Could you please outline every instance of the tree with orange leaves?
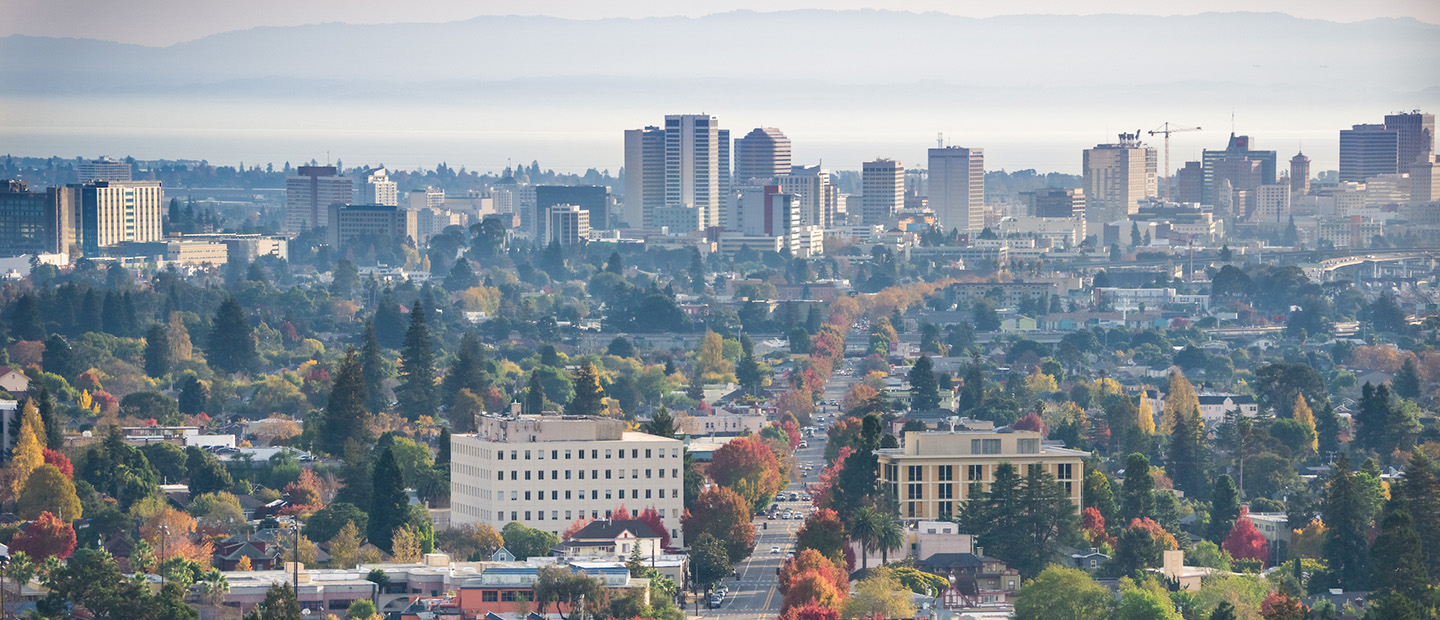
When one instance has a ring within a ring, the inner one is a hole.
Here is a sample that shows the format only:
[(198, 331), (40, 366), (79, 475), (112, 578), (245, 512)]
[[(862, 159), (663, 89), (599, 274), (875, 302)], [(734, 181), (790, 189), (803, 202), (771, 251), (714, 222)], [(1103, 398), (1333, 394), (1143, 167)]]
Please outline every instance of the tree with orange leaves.
[(211, 543), (196, 544), (195, 537), (198, 522), (190, 515), (167, 506), (156, 511), (140, 525), (141, 538), (147, 542), (157, 553), (157, 563), (162, 563), (169, 558), (181, 557), (209, 567), (213, 550)]
[(1263, 565), (1269, 562), (1268, 544), (1263, 536), (1248, 517), (1248, 507), (1242, 507), (1240, 514), (1230, 532), (1221, 545), (1234, 559), (1248, 559), (1259, 560)]
[(733, 564), (751, 554), (754, 548), (755, 528), (751, 520), (752, 513), (748, 504), (738, 493), (724, 486), (713, 486), (701, 492), (694, 503), (686, 512), (682, 519), (686, 540), (695, 541), (702, 534), (709, 533), (724, 545)]
[(807, 604), (802, 606), (792, 607), (784, 611), (778, 620), (839, 620), (839, 614), (837, 609), (811, 604)]
[(24, 530), (12, 540), (10, 548), (12, 553), (22, 551), (35, 561), (41, 563), (51, 556), (64, 561), (74, 550), (77, 542), (75, 531), (70, 523), (62, 521), (48, 511), (40, 514), (38, 519), (26, 525)]
[(779, 463), (773, 451), (757, 436), (741, 436), (714, 451), (708, 470), (709, 475), (718, 485), (729, 488), (741, 496), (749, 506), (752, 513), (763, 509), (783, 486)]
[(803, 572), (793, 578), (783, 600), (782, 612), (795, 607), (802, 607), (812, 605), (820, 607), (838, 610), (843, 602), (843, 595), (836, 588), (832, 580), (816, 570), (812, 569)]
[(845, 572), (824, 555), (813, 549), (803, 549), (797, 555), (786, 560), (782, 565), (779, 572), (778, 583), (779, 590), (783, 593), (788, 592), (793, 581), (803, 574), (809, 571), (817, 571), (832, 582), (838, 592), (847, 592), (849, 588), (848, 578)]

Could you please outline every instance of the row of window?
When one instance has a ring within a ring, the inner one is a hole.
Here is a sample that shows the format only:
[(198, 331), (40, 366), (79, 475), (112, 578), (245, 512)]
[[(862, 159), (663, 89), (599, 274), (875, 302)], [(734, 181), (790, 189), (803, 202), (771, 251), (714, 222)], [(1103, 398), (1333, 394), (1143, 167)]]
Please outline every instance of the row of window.
[[(925, 483), (909, 483), (905, 485), (906, 500), (923, 500), (927, 499), (924, 491)], [(956, 499), (955, 484), (937, 484), (935, 488), (935, 497), (929, 499), (949, 500)], [(1059, 482), (1068, 496), (1073, 494), (1074, 482), (1068, 481)], [(896, 490), (896, 485), (892, 485), (892, 495)]]
[[(526, 511), (509, 511), (510, 521), (520, 521), (522, 514), (525, 521), (531, 521), (533, 516), (535, 521), (547, 521), (547, 510)], [(564, 521), (570, 521), (577, 517), (585, 517), (585, 510), (576, 511), (566, 510), (562, 512)], [(550, 510), (548, 520), (561, 522), (561, 510)], [(590, 510), (590, 519), (599, 519), (601, 511), (597, 510)], [(605, 520), (612, 516), (612, 510), (608, 509), (603, 511)], [(503, 520), (505, 516), (505, 511), (497, 511), (496, 514), (498, 518)], [(664, 509), (660, 510), (662, 518), (666, 518)], [(679, 517), (678, 511), (676, 511), (675, 517)]]
[[(525, 490), (523, 494), (523, 500), (532, 501), (532, 492), (534, 500), (542, 501), (546, 500), (546, 492)], [(665, 489), (648, 489), (644, 490), (644, 499), (665, 498)], [(577, 497), (572, 498), (572, 490), (564, 490), (564, 500), (579, 499), (586, 499), (586, 490), (574, 491)], [(512, 490), (509, 497), (510, 501), (521, 501), (521, 491)], [(640, 489), (630, 489), (630, 499), (640, 499)], [(551, 490), (549, 500), (561, 500), (559, 490)], [(626, 499), (626, 489), (618, 489), (613, 492), (618, 495), (618, 499)], [(591, 489), (589, 499), (600, 499), (598, 489)], [(679, 489), (671, 489), (670, 498), (675, 499), (679, 498)], [(612, 499), (612, 489), (604, 489), (604, 499)], [(505, 501), (505, 495), (502, 490), (497, 496), (497, 501)]]
[[(986, 465), (967, 465), (966, 470), (966, 481), (985, 481)], [(921, 482), (925, 480), (924, 473), (924, 465), (908, 465), (906, 472), (906, 482)], [(1074, 463), (1058, 463), (1056, 467), (1056, 480), (1067, 480), (1074, 479)], [(954, 482), (955, 465), (937, 465), (937, 481), (942, 482)], [(886, 469), (886, 477), (891, 480), (896, 480), (896, 466), (888, 465)], [(1032, 463), (1026, 465), (1026, 475), (1036, 468), (1044, 468), (1044, 464)]]
[[(522, 451), (524, 460), (531, 460), (532, 456), (537, 460), (545, 460), (546, 450), (509, 450), (509, 460), (520, 460)], [(563, 458), (567, 460), (572, 459), (572, 454), (579, 460), (586, 460), (586, 449), (573, 450), (567, 449), (563, 451)], [(626, 449), (607, 449), (603, 450), (605, 459), (617, 458), (626, 459)], [(647, 448), (643, 450), (644, 458), (656, 458), (658, 451), (658, 458), (666, 458), (666, 450), (662, 448), (657, 449)], [(557, 449), (551, 449), (549, 458), (553, 460), (560, 460), (562, 451)], [(630, 458), (635, 459), (642, 458), (640, 454), (642, 450), (638, 448), (631, 448), (630, 453)], [(597, 461), (600, 457), (600, 449), (591, 449), (589, 458)], [(670, 448), (670, 458), (679, 458), (679, 448)], [(505, 450), (497, 450), (497, 460), (506, 460)]]
[[(586, 480), (585, 470), (579, 470), (564, 470), (564, 480), (572, 480), (572, 471), (579, 480)], [(604, 479), (612, 479), (612, 472), (618, 472), (617, 479), (626, 479), (626, 470), (622, 469), (612, 470), (607, 468), (604, 472)], [(646, 468), (644, 472), (644, 478), (649, 479), (653, 477), (666, 478), (665, 469), (658, 469), (658, 476), (654, 475), (655, 470)], [(522, 470), (511, 470), (509, 480), (520, 480)], [(546, 480), (544, 470), (534, 470), (534, 480)], [(550, 470), (550, 480), (560, 480), (560, 470)], [(630, 477), (634, 479), (640, 479), (640, 470), (636, 468), (630, 470)], [(592, 468), (590, 479), (595, 480), (600, 479), (600, 470)], [(532, 470), (523, 470), (523, 479), (527, 481), (532, 480)], [(671, 478), (679, 478), (678, 468), (671, 468)], [(500, 479), (504, 480), (504, 471), (500, 471)]]

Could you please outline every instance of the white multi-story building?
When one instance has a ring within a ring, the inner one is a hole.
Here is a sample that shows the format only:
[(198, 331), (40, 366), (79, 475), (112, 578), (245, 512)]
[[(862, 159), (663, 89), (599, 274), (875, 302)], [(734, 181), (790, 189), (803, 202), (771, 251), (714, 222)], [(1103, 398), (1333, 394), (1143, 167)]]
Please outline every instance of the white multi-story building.
[(1271, 223), (1284, 222), (1291, 216), (1291, 204), (1292, 188), (1290, 184), (1275, 184), (1271, 185), (1261, 185), (1256, 189), (1254, 210), (1250, 213), (1249, 221)]
[(1047, 217), (1019, 216), (1017, 217), (1007, 217), (1001, 220), (998, 227), (1000, 235), (1005, 237), (1018, 236), (1023, 237), (1030, 236), (1051, 239), (1061, 245), (1078, 246), (1086, 237), (1086, 224), (1083, 216), (1067, 217)]
[(388, 178), (388, 171), (384, 168), (370, 169), (363, 175), (359, 190), (359, 194), (356, 204), (376, 204), (388, 206), (398, 206), (398, 184)]
[(1086, 220), (1092, 222), (1107, 222), (1125, 218), (1138, 212), (1141, 202), (1156, 195), (1157, 181), (1157, 150), (1141, 145), (1138, 134), (1121, 133), (1116, 144), (1103, 144), (1084, 151), (1083, 161), (1084, 179), (1084, 194), (1086, 198)]
[(296, 174), (287, 178), (286, 187), (286, 231), (293, 236), (306, 230), (329, 225), (330, 206), (334, 204), (350, 204), (353, 196), (352, 178), (339, 176), (335, 166), (299, 166)]
[(101, 248), (127, 242), (141, 243), (161, 240), (162, 234), (162, 217), (163, 189), (160, 181), (88, 181), (83, 183), (67, 185), (59, 199), (74, 205), (75, 238), (85, 256), (97, 256)]
[(886, 158), (862, 163), (862, 186), (861, 209), (862, 223), (872, 225), (876, 224), (885, 225), (904, 205), (904, 185), (905, 169), (903, 163)]
[(590, 212), (576, 205), (555, 205), (546, 210), (546, 236), (545, 243), (555, 242), (562, 246), (576, 245), (588, 241), (590, 233)]
[(444, 190), (431, 187), (421, 189), (414, 189), (409, 192), (408, 197), (408, 208), (412, 210), (417, 210), (427, 208), (441, 208), (445, 207), (446, 197)]
[(653, 210), (663, 207), (689, 207), (697, 210), (700, 229), (720, 225), (721, 212), (730, 182), (730, 132), (719, 128), (718, 118), (708, 115), (666, 115), (664, 129), (652, 127), (625, 131), (627, 190), (625, 216), (632, 225), (638, 221), (648, 228), (655, 227)]
[(622, 420), (571, 416), (482, 417), (477, 433), (455, 435), (452, 439), (451, 485), (452, 524), (484, 523), (498, 529), (513, 521), (558, 534), (578, 517), (604, 518), (622, 504), (632, 513), (654, 507), (671, 533), (672, 546), (684, 546), (680, 523), (683, 512), (684, 465), (681, 441), (625, 430)]
[(823, 227), (831, 226), (835, 218), (837, 193), (829, 181), (829, 171), (818, 166), (811, 167), (793, 166), (789, 173), (774, 177), (782, 192), (794, 194), (798, 203), (802, 222)]
[(107, 157), (102, 157), (98, 159), (82, 161), (77, 167), (77, 180), (81, 182), (92, 181), (132, 181), (132, 168), (130, 164)]
[(940, 228), (947, 232), (953, 229), (964, 231), (981, 231), (984, 227), (984, 160), (983, 149), (954, 147), (930, 148), (928, 153), (929, 173), (929, 207), (936, 214)]

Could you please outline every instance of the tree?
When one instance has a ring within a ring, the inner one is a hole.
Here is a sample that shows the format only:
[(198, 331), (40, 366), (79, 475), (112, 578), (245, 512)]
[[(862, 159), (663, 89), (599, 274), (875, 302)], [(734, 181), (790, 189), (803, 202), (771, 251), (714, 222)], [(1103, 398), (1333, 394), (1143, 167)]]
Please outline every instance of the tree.
[(1371, 550), (1374, 567), (1372, 586), (1376, 591), (1389, 591), (1418, 600), (1425, 595), (1430, 578), (1425, 561), (1425, 550), (1419, 535), (1416, 531), (1410, 513), (1402, 507), (1387, 511)]
[(446, 291), (457, 292), (478, 286), (482, 283), (469, 261), (464, 258), (457, 259), (442, 283)]
[(862, 571), (868, 569), (868, 551), (874, 551), (878, 533), (884, 514), (872, 506), (863, 506), (858, 508), (852, 513), (848, 530), (850, 540), (860, 545), (862, 550), (861, 557)]
[(268, 590), (261, 608), (259, 620), (297, 620), (301, 617), (299, 604), (295, 592), (288, 583), (276, 583)]
[(11, 544), (11, 550), (26, 553), (29, 557), (41, 562), (48, 558), (53, 557), (62, 560), (70, 556), (76, 546), (76, 534), (70, 522), (60, 519), (48, 511), (42, 513), (33, 521), (26, 525), (24, 531), (16, 535)]
[(544, 410), (545, 395), (540, 376), (541, 367), (536, 367), (531, 373), (522, 402), (522, 414), (534, 416), (542, 414)]
[(1083, 482), (1082, 499), (1086, 508), (1095, 507), (1107, 523), (1118, 523), (1118, 509), (1115, 503), (1109, 479), (1100, 469), (1088, 468)]
[(1134, 519), (1152, 518), (1156, 515), (1153, 494), (1154, 486), (1149, 459), (1139, 453), (1132, 453), (1128, 458), (1125, 473), (1126, 477), (1122, 486), (1122, 500), (1120, 516), (1127, 521)]
[(192, 497), (197, 497), (209, 493), (224, 491), (232, 486), (233, 480), (227, 469), (218, 460), (215, 455), (201, 450), (197, 447), (191, 446), (186, 450), (187, 458), (188, 486)]
[(726, 382), (734, 379), (734, 372), (733, 365), (724, 358), (723, 341), (720, 335), (712, 331), (707, 331), (696, 354), (695, 361), (695, 373), (701, 382)]
[(321, 431), (317, 437), (320, 449), (332, 455), (342, 455), (347, 441), (355, 439), (363, 443), (370, 443), (368, 427), (371, 414), (366, 410), (367, 390), (363, 369), (353, 349), (347, 352), (335, 374), (332, 389), (321, 417)]
[(604, 587), (600, 581), (582, 572), (577, 572), (561, 566), (542, 566), (532, 587), (535, 597), (535, 601), (542, 610), (553, 604), (556, 606), (556, 612), (563, 620), (567, 618), (566, 609), (571, 610), (572, 617), (583, 603), (586, 610), (592, 610), (603, 602), (605, 595)]
[(1334, 465), (1322, 511), (1323, 522), (1329, 530), (1324, 546), (1324, 557), (1337, 586), (1345, 590), (1364, 590), (1368, 584), (1369, 560), (1366, 545), (1366, 537), (1371, 515), (1365, 511), (1355, 475), (1351, 470), (1347, 453), (1341, 453)]
[(1240, 514), (1236, 520), (1234, 526), (1221, 545), (1223, 549), (1229, 553), (1232, 558), (1241, 560), (1246, 559), (1259, 561), (1263, 567), (1269, 560), (1269, 553), (1268, 544), (1263, 536), (1248, 517), (1246, 508), (1242, 508)]
[[(20, 432), (5, 472), (10, 481), (11, 486), (10, 490), (11, 496), (18, 496), (23, 490), (32, 472), (44, 465), (42, 445), (36, 434), (36, 430), (39, 426), (38, 417), (34, 407), (27, 402), (26, 414), (22, 418)], [(27, 418), (35, 422), (26, 422)]]
[(409, 326), (406, 332), (401, 358), (400, 373), (401, 384), (397, 392), (398, 410), (413, 422), (423, 415), (433, 415), (438, 408), (439, 402), (435, 379), (434, 346), (426, 321), (426, 310), (419, 299), (412, 306)]
[(25, 520), (38, 519), (42, 513), (49, 513), (66, 522), (74, 521), (82, 517), (82, 508), (72, 481), (54, 465), (44, 464), (34, 470), (28, 478), (16, 504), (16, 513)]
[[(1413, 525), (1421, 542), (1421, 548), (1426, 550), (1428, 570), (1431, 575), (1440, 575), (1440, 553), (1435, 552), (1440, 549), (1440, 483), (1437, 479), (1433, 462), (1422, 450), (1416, 450), (1405, 469), (1403, 482), (1399, 485), (1398, 494), (1404, 501), (1404, 505), (1412, 517)], [(1392, 495), (1397, 495), (1396, 491), (1392, 486)]]
[(1197, 407), (1187, 412), (1178, 412), (1171, 431), (1169, 451), (1167, 457), (1168, 471), (1176, 488), (1185, 492), (1188, 497), (1203, 497), (1209, 494), (1207, 482), (1206, 466), (1209, 460), (1205, 448), (1205, 428)]
[(674, 422), (674, 418), (663, 405), (659, 410), (654, 413), (650, 422), (646, 423), (643, 427), (643, 431), (649, 434), (661, 437), (669, 438), (673, 438), (676, 432)]
[(1228, 475), (1222, 474), (1216, 480), (1212, 497), (1210, 519), (1206, 533), (1206, 538), (1212, 542), (1219, 544), (1223, 542), (1229, 534), (1240, 515), (1241, 509), (1240, 500), (1233, 479)]
[(236, 496), (226, 491), (202, 495), (193, 499), (187, 510), (197, 521), (197, 529), (234, 534), (245, 531), (248, 527), (243, 510)]
[(842, 603), (842, 595), (825, 576), (814, 570), (810, 570), (802, 573), (793, 578), (782, 602), (782, 612), (790, 609), (812, 605), (823, 608), (838, 609)]
[(1415, 357), (1407, 357), (1392, 381), (1392, 385), (1396, 394), (1403, 398), (1414, 399), (1421, 395), (1422, 383)]
[(467, 389), (476, 395), (485, 393), (491, 385), (486, 369), (486, 363), (478, 334), (473, 330), (467, 330), (463, 336), (455, 356), (451, 362), (442, 384), (442, 395), (445, 402), (452, 402), (461, 389)]
[(1024, 584), (1015, 595), (1015, 620), (1086, 620), (1109, 617), (1113, 600), (1109, 590), (1095, 581), (1089, 574), (1082, 570), (1052, 565)]
[(834, 562), (818, 551), (809, 548), (799, 550), (794, 556), (782, 562), (777, 575), (778, 589), (783, 593), (787, 592), (794, 581), (800, 576), (808, 572), (815, 571), (833, 583), (838, 592), (849, 592), (848, 574)]
[(1117, 575), (1128, 576), (1146, 568), (1159, 566), (1164, 550), (1173, 550), (1179, 547), (1174, 537), (1152, 519), (1132, 519), (1129, 525), (1120, 535), (1110, 564), (1111, 572)]
[[(141, 391), (128, 394), (119, 401), (119, 413), (123, 416), (154, 419), (163, 424), (174, 424), (179, 422), (179, 410), (177, 401), (157, 391)], [(286, 386), (291, 385), (285, 382)]]
[(1116, 610), (1115, 620), (1182, 620), (1182, 616), (1175, 610), (1175, 606), (1168, 597), (1154, 591), (1140, 588), (1133, 588), (1123, 592)]
[(591, 364), (582, 364), (576, 370), (573, 381), (574, 387), (574, 397), (565, 405), (564, 414), (569, 415), (598, 416), (605, 412), (604, 391), (600, 384), (596, 368)]
[(922, 355), (912, 367), (909, 373), (911, 400), (911, 409), (917, 411), (931, 411), (939, 408), (940, 397), (931, 359), (927, 356)]
[(729, 488), (741, 496), (747, 503), (752, 513), (757, 513), (763, 510), (783, 485), (776, 456), (769, 446), (757, 436), (740, 436), (714, 451), (708, 472), (716, 484)]
[[(72, 609), (82, 609), (96, 620), (192, 620), (198, 617), (196, 611), (181, 601), (183, 593), (177, 584), (169, 584), (156, 595), (140, 582), (127, 579), (112, 556), (104, 550), (82, 549), (63, 564), (50, 571), (48, 583), (50, 593), (37, 603), (38, 611), (45, 617), (70, 617)], [(295, 618), (299, 617), (298, 604), (295, 608)]]
[(389, 404), (384, 397), (384, 383), (390, 378), (392, 367), (383, 357), (373, 321), (366, 321), (362, 347), (360, 355), (360, 361), (366, 393), (366, 405), (370, 411), (378, 412), (387, 409)]
[(372, 501), (367, 528), (367, 537), (372, 544), (387, 552), (391, 550), (394, 531), (405, 523), (409, 503), (403, 482), (402, 474), (391, 449), (386, 448), (381, 453), (375, 464), (372, 482)]
[(377, 610), (374, 602), (367, 599), (357, 599), (351, 603), (347, 610), (346, 615), (346, 620), (371, 620), (378, 617)]
[(696, 583), (706, 587), (722, 579), (731, 573), (731, 563), (729, 554), (722, 542), (706, 531), (693, 540), (690, 561), (694, 579)]
[(878, 569), (868, 577), (855, 584), (853, 594), (846, 600), (843, 615), (847, 618), (914, 618), (915, 610), (910, 591), (902, 586), (899, 581), (888, 569)]
[(145, 370), (147, 375), (157, 378), (162, 377), (170, 373), (173, 367), (174, 361), (171, 357), (171, 345), (169, 341), (169, 331), (167, 326), (157, 323), (148, 330), (146, 337), (145, 362)]
[(1318, 438), (1314, 414), (1306, 402), (1303, 394), (1297, 394), (1295, 403), (1292, 409), (1292, 418), (1301, 425), (1301, 427), (1308, 431), (1311, 438), (1309, 449), (1312, 451), (1318, 451)]
[(730, 561), (737, 562), (753, 552), (755, 531), (751, 518), (752, 513), (748, 504), (739, 494), (727, 487), (715, 486), (701, 492), (682, 519), (686, 540), (696, 540), (698, 536), (707, 533), (724, 542)]
[(742, 356), (735, 366), (735, 373), (738, 384), (745, 393), (754, 395), (759, 393), (764, 381), (759, 364), (753, 354), (753, 346), (748, 336), (742, 335)]
[(192, 373), (186, 372), (180, 383), (180, 393), (177, 404), (178, 411), (185, 415), (194, 415), (204, 412), (209, 398), (209, 390), (205, 383)]
[(224, 372), (233, 373), (252, 370), (258, 362), (255, 339), (249, 321), (237, 300), (232, 296), (225, 299), (218, 308), (213, 321), (209, 343), (208, 360), (210, 365)]
[(1181, 372), (1172, 371), (1169, 377), (1168, 391), (1164, 403), (1162, 422), (1160, 428), (1161, 432), (1168, 434), (1172, 431), (1173, 426), (1184, 416), (1194, 413), (1198, 414), (1199, 408), (1198, 398), (1192, 385)]
[(549, 555), (551, 549), (560, 543), (559, 537), (551, 532), (528, 527), (518, 522), (511, 522), (502, 529), (501, 536), (507, 549), (519, 559), (523, 559), (534, 556), (543, 557)]

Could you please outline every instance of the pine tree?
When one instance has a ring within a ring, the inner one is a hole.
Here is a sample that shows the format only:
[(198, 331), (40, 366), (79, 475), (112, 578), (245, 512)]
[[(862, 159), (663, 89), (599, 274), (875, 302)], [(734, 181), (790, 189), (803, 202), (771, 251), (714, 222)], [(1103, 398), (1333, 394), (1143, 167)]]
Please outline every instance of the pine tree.
[(1210, 615), (1208, 620), (1237, 620), (1236, 610), (1231, 602), (1225, 601), (1221, 601)]
[(46, 442), (45, 448), (57, 451), (63, 450), (65, 442), (64, 434), (60, 419), (57, 413), (57, 404), (54, 398), (45, 387), (39, 386), (28, 395), (27, 399), (35, 404), (45, 432)]
[(1317, 450), (1319, 454), (1327, 456), (1339, 452), (1341, 448), (1340, 439), (1340, 417), (1334, 410), (1333, 405), (1326, 401), (1315, 417), (1315, 425), (1317, 441)]
[(435, 380), (434, 348), (427, 324), (424, 306), (417, 300), (413, 306), (401, 358), (400, 375), (401, 384), (397, 395), (398, 405), (397, 409), (413, 422), (423, 415), (433, 415), (438, 408), (438, 392)]
[(574, 390), (574, 396), (564, 409), (565, 415), (594, 416), (603, 415), (605, 411), (604, 396), (604, 391), (600, 384), (596, 369), (592, 364), (582, 364), (577, 369), (573, 378)]
[(332, 389), (321, 418), (321, 430), (317, 438), (321, 449), (332, 455), (343, 455), (347, 440), (354, 439), (369, 444), (368, 428), (370, 413), (366, 410), (367, 392), (363, 371), (354, 350), (350, 348), (335, 373)]
[(258, 361), (255, 342), (250, 324), (243, 310), (234, 297), (228, 297), (219, 306), (214, 319), (209, 342), (209, 361), (212, 366), (224, 372), (233, 373), (251, 370)]
[(1377, 591), (1390, 591), (1419, 601), (1430, 581), (1419, 534), (1415, 531), (1411, 514), (1403, 508), (1392, 507), (1385, 516), (1371, 550), (1374, 566), (1372, 586)]
[(540, 415), (544, 412), (545, 396), (539, 373), (539, 369), (532, 370), (522, 403), (522, 413), (525, 415)]
[(372, 499), (367, 526), (367, 537), (371, 543), (388, 552), (391, 550), (394, 531), (405, 523), (408, 515), (408, 500), (401, 471), (390, 448), (386, 447), (381, 453), (375, 464), (372, 479)]
[(171, 344), (169, 340), (169, 331), (166, 326), (157, 323), (148, 330), (146, 338), (145, 361), (145, 371), (150, 377), (159, 378), (168, 374), (173, 369), (173, 361), (171, 357)]
[(20, 340), (28, 340), (37, 341), (45, 339), (46, 333), (40, 313), (38, 300), (33, 294), (27, 293), (17, 298), (11, 309), (9, 332), (12, 336)]
[(1188, 497), (1202, 498), (1208, 495), (1206, 465), (1208, 461), (1205, 452), (1204, 440), (1205, 436), (1204, 426), (1197, 408), (1188, 413), (1178, 412), (1172, 431), (1169, 452), (1167, 456), (1168, 471), (1176, 488), (1185, 492)]
[(472, 329), (464, 334), (456, 355), (452, 361), (442, 384), (444, 401), (449, 403), (461, 389), (468, 389), (477, 395), (485, 393), (489, 387), (490, 381), (486, 371), (485, 359), (478, 335)]
[(1353, 442), (1358, 448), (1378, 450), (1383, 443), (1386, 430), (1385, 425), (1391, 416), (1389, 410), (1392, 405), (1390, 401), (1390, 392), (1388, 384), (1381, 383), (1378, 387), (1367, 382), (1362, 388), (1362, 397), (1354, 420), (1357, 427), (1355, 433)]
[(1328, 484), (1328, 489), (1322, 512), (1322, 518), (1328, 531), (1323, 554), (1337, 587), (1350, 591), (1367, 589), (1369, 566), (1366, 535), (1370, 523), (1347, 454), (1342, 453), (1333, 465), (1334, 472)]
[(940, 398), (932, 360), (929, 356), (922, 355), (911, 368), (909, 375), (911, 402), (911, 409), (915, 411), (932, 411), (939, 408)]
[(1403, 498), (1405, 507), (1411, 515), (1427, 561), (1429, 574), (1440, 577), (1440, 482), (1437, 478), (1434, 464), (1422, 450), (1416, 450), (1406, 467), (1404, 477), (1397, 490), (1392, 487), (1392, 494)]
[(1222, 543), (1231, 530), (1239, 515), (1241, 506), (1239, 495), (1233, 480), (1229, 475), (1222, 474), (1216, 479), (1211, 503), (1210, 520), (1206, 532), (1206, 538), (1217, 545)]
[(384, 396), (384, 384), (390, 377), (390, 365), (383, 357), (373, 321), (367, 321), (360, 355), (362, 372), (367, 393), (367, 407), (372, 411), (377, 412), (384, 411), (388, 404)]
[(1122, 490), (1121, 517), (1127, 523), (1133, 519), (1154, 518), (1156, 515), (1153, 495), (1154, 483), (1149, 459), (1140, 453), (1132, 453), (1128, 458)]
[(644, 432), (660, 437), (673, 438), (675, 434), (674, 419), (667, 408), (662, 405), (660, 409), (653, 414), (651, 421), (644, 426)]
[(379, 342), (387, 348), (396, 349), (400, 348), (404, 343), (406, 332), (406, 324), (399, 305), (395, 300), (391, 291), (387, 288), (383, 291), (372, 319)]
[(753, 343), (747, 335), (741, 334), (742, 354), (741, 359), (735, 364), (735, 374), (740, 388), (747, 394), (758, 394), (763, 384), (763, 379), (758, 362), (753, 354)]
[(75, 356), (65, 339), (57, 334), (51, 334), (45, 341), (45, 349), (42, 360), (42, 369), (46, 372), (56, 374), (68, 380), (73, 380), (80, 370), (76, 368)]
[(1421, 395), (1422, 383), (1415, 357), (1407, 357), (1392, 381), (1392, 385), (1396, 394), (1402, 398), (1415, 399)]

